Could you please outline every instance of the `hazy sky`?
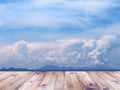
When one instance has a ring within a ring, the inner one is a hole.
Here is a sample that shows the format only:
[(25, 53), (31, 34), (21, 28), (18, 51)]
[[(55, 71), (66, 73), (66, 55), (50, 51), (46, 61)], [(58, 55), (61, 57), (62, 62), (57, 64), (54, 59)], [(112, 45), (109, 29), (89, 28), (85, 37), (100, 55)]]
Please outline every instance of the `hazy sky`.
[(120, 0), (0, 0), (0, 67), (21, 67), (34, 68), (38, 68), (44, 65), (52, 64), (62, 66), (75, 66), (79, 67), (83, 65), (83, 66), (104, 65), (106, 64), (111, 67), (115, 66), (116, 68), (120, 68), (119, 63), (120, 65), (120, 58), (118, 54), (120, 53), (120, 43), (119, 45), (120, 39), (119, 40), (120, 32)]

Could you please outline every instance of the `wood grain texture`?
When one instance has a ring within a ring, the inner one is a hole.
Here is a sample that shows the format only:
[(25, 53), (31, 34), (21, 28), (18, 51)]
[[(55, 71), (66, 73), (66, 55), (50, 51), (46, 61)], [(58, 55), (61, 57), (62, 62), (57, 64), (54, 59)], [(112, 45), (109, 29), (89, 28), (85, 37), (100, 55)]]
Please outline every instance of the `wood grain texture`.
[(95, 72), (73, 71), (68, 72), (70, 71), (62, 72), (63, 71), (59, 72), (0, 72), (0, 90), (120, 90), (120, 73), (119, 71), (113, 72)]

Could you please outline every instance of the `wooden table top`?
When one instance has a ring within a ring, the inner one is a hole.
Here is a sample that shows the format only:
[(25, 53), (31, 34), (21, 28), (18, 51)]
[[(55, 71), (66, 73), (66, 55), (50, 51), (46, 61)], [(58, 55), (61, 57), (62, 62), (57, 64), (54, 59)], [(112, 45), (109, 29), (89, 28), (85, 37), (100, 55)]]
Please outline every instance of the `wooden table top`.
[(103, 71), (96, 72), (92, 72), (76, 71), (56, 72), (50, 71), (52, 72), (0, 72), (0, 90), (120, 90), (120, 73), (119, 71), (113, 72), (101, 72)]

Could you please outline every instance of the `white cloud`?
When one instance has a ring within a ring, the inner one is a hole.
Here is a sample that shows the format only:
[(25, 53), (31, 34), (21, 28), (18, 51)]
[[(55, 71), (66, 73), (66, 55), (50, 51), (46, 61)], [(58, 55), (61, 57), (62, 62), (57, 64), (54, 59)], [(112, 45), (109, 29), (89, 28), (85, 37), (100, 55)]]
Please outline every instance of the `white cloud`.
[[(107, 49), (109, 48), (111, 44), (115, 39), (115, 37), (110, 35), (107, 35), (98, 40), (90, 39), (80, 39), (62, 40), (57, 40), (56, 42), (50, 43), (39, 43), (41, 42), (36, 43), (32, 42), (32, 43), (24, 41), (19, 41), (12, 45), (7, 45), (3, 47), (0, 48), (0, 64), (6, 65), (6, 67), (10, 67), (8, 66), (12, 64), (10, 63), (16, 63), (12, 65), (15, 67), (19, 67), (34, 68), (38, 68), (45, 65), (54, 64), (58, 66), (64, 66), (81, 67), (95, 65), (99, 64), (104, 63), (99, 57), (100, 55), (101, 57), (103, 56), (107, 53)], [(8, 65), (6, 64), (9, 63)]]
[[(104, 0), (105, 1), (97, 0), (78, 0), (74, 1), (62, 0), (61, 1), (57, 0), (51, 0), (53, 1), (47, 0), (30, 0), (32, 1), (28, 1), (21, 3), (23, 2), (13, 3), (5, 3), (0, 4), (0, 11), (1, 15), (0, 16), (0, 20), (1, 18), (3, 22), (4, 20), (4, 26), (14, 27), (18, 27), (23, 26), (21, 27), (30, 26), (36, 26), (47, 27), (45, 26), (56, 28), (62, 27), (65, 24), (63, 23), (67, 23), (79, 25), (83, 22), (87, 20), (88, 23), (89, 18), (90, 20), (89, 14), (92, 15), (99, 16), (101, 15), (103, 17), (102, 13), (103, 14), (107, 13), (107, 10), (117, 6), (115, 1), (113, 0), (108, 0), (110, 1)], [(75, 15), (78, 14), (80, 13), (82, 13), (78, 16)], [(59, 10), (56, 10), (57, 9)]]
[(88, 57), (89, 57), (96, 61), (95, 63), (99, 63), (98, 56), (100, 56), (102, 54), (106, 54), (107, 53), (107, 49), (110, 47), (110, 43), (114, 41), (115, 39), (115, 37), (110, 35), (106, 36), (105, 36), (101, 38), (101, 39), (96, 42), (96, 46), (95, 49), (94, 49), (90, 52), (88, 53)]

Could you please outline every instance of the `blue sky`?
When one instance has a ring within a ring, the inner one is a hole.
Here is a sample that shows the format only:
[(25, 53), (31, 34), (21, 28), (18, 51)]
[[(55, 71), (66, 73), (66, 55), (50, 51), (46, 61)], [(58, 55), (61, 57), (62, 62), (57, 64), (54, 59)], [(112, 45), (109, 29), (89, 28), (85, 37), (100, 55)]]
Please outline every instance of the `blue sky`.
[[(114, 24), (115, 24), (119, 23), (120, 19), (119, 16), (120, 12), (119, 4), (119, 0), (103, 0), (105, 1), (97, 0), (76, 0), (74, 1), (70, 0), (65, 0), (61, 1), (57, 0), (49, 1), (51, 0), (33, 0), (23, 0), (19, 1), (15, 0), (1, 0), (0, 7), (0, 28), (1, 30), (0, 35), (1, 37), (7, 39), (9, 42), (9, 35), (14, 38), (11, 40), (10, 41), (15, 41), (16, 38), (21, 39), (25, 39), (29, 40), (29, 37), (23, 37), (27, 35), (30, 37), (36, 37), (36, 35), (37, 34), (30, 35), (34, 32), (36, 32), (43, 35), (38, 35), (39, 37), (45, 39), (46, 42), (46, 40), (45, 36), (49, 37), (48, 36), (50, 35), (51, 39), (52, 40), (56, 38), (59, 38), (59, 34), (65, 37), (66, 35), (69, 36), (74, 33), (75, 34), (94, 29), (102, 27), (108, 27)], [(23, 35), (17, 35), (21, 33)], [(36, 42), (36, 38), (34, 39)], [(40, 41), (39, 38), (38, 41)], [(5, 33), (8, 32), (10, 33)], [(8, 40), (7, 38), (8, 36)]]
[[(109, 52), (114, 53), (112, 52), (116, 50), (115, 48), (119, 49), (120, 23), (120, 1), (118, 0), (19, 0), (21, 1), (15, 0), (0, 0), (0, 55), (2, 58), (1, 63), (0, 62), (1, 67), (6, 65), (6, 67), (12, 66), (9, 62), (13, 61), (17, 63), (19, 62), (14, 60), (16, 56), (17, 61), (18, 60), (20, 59), (19, 64), (21, 61), (21, 64), (14, 67), (20, 66), (19, 67), (30, 67), (38, 68), (31, 64), (31, 63), (35, 62), (39, 63), (43, 62), (45, 64), (48, 59), (44, 58), (45, 60), (41, 61), (36, 59), (35, 58), (39, 57), (39, 58), (44, 56), (45, 51), (50, 52), (55, 51), (56, 48), (60, 50), (62, 49), (64, 51), (60, 51), (64, 56), (61, 56), (60, 52), (55, 52), (53, 53), (59, 53), (59, 56), (53, 55), (48, 57), (51, 60), (50, 57), (56, 57), (63, 58), (64, 63), (62, 62), (62, 58), (60, 63), (58, 63), (59, 61), (53, 62), (56, 60), (49, 61), (51, 62), (49, 63), (64, 65), (71, 65), (71, 63), (66, 63), (65, 64), (66, 60), (71, 59), (71, 62), (75, 62), (79, 61), (79, 63), (82, 62), (83, 58), (78, 59), (74, 60), (74, 56), (78, 55), (79, 56), (78, 52), (83, 52), (87, 54), (83, 55), (86, 61), (84, 62), (87, 64), (87, 60), (91, 58), (91, 62), (95, 62), (90, 65), (87, 66), (90, 66), (98, 63), (104, 65), (106, 59), (102, 60), (105, 55), (108, 59), (108, 55), (104, 54), (108, 52), (107, 50), (112, 50)], [(77, 43), (80, 49), (81, 47), (80, 51), (77, 51), (75, 55), (71, 56), (70, 58), (66, 57), (65, 56), (66, 55), (76, 49), (74, 48), (76, 47), (69, 47), (74, 44), (75, 46)], [(91, 49), (88, 49), (82, 50), (86, 40), (90, 41), (93, 40), (92, 44), (93, 46), (94, 47), (88, 47)], [(22, 51), (28, 50), (26, 51), (27, 53), (25, 57), (21, 52), (17, 51), (17, 48), (24, 49), (24, 47), (28, 48)], [(111, 60), (108, 61), (110, 66), (112, 61), (115, 65), (118, 64), (120, 57), (117, 57), (115, 63), (114, 60), (109, 58)], [(112, 44), (116, 44), (117, 42), (117, 47), (112, 47), (114, 46), (109, 43), (110, 42), (108, 38), (112, 38), (110, 39), (116, 38), (114, 42), (114, 39)], [(95, 53), (96, 57), (89, 56), (90, 53)], [(102, 39), (103, 40), (101, 44), (99, 47), (98, 41)], [(56, 46), (59, 42), (59, 44), (63, 44), (63, 42), (68, 44), (57, 46)], [(43, 45), (45, 45), (44, 50), (40, 52)], [(104, 42), (104, 36), (109, 42)], [(12, 50), (14, 52), (5, 52), (6, 49), (11, 51)], [(28, 56), (29, 55), (33, 54), (34, 59)], [(100, 47), (104, 49), (102, 53), (101, 50), (102, 49), (98, 50)], [(24, 65), (22, 65), (22, 62), (28, 62)], [(83, 46), (79, 46), (79, 44), (82, 42)], [(4, 54), (8, 55), (4, 57), (1, 56)], [(29, 61), (26, 61), (26, 57), (29, 58)], [(103, 45), (106, 45), (107, 49), (102, 47), (106, 47)], [(42, 64), (38, 64), (40, 68), (40, 66)], [(94, 45), (93, 44), (94, 42), (96, 44)], [(35, 47), (37, 47), (37, 51)], [(70, 50), (68, 49), (72, 49), (72, 51)], [(36, 53), (40, 53), (40, 54), (36, 54)], [(102, 44), (105, 43), (107, 44)], [(50, 45), (51, 47), (48, 46)], [(111, 48), (113, 49), (108, 49)], [(73, 61), (72, 60), (73, 57)]]

